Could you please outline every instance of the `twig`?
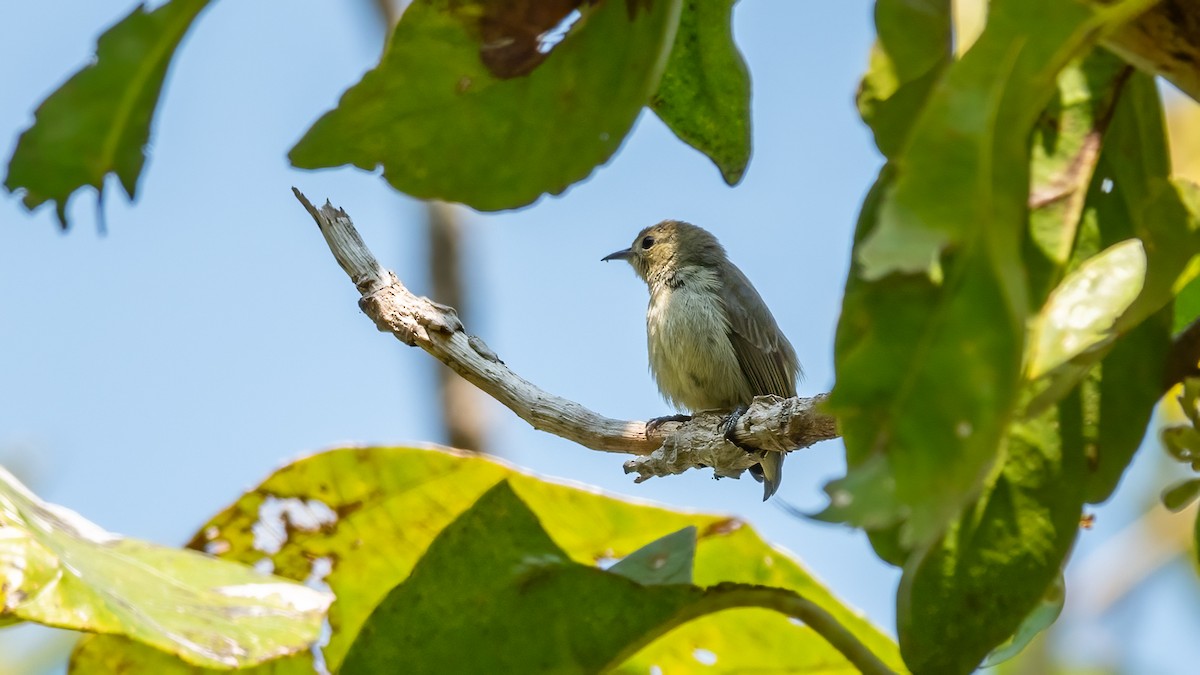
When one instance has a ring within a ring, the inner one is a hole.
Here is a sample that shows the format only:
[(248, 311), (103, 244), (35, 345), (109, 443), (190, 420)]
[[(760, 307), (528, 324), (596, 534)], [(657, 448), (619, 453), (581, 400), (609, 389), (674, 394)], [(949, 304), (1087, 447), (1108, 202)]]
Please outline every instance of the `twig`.
[[(690, 422), (668, 422), (648, 430), (646, 422), (618, 420), (599, 415), (577, 403), (545, 392), (510, 370), (480, 338), (467, 334), (454, 309), (412, 294), (391, 271), (384, 269), (364, 244), (345, 211), (327, 203), (318, 210), (296, 187), (292, 191), (317, 223), (333, 255), (361, 293), (360, 306), (382, 332), (389, 332), (405, 343), (425, 350), (537, 429), (546, 431), (594, 450), (639, 455), (625, 464), (625, 472), (639, 474), (637, 482), (653, 477), (682, 473), (690, 468), (709, 467), (720, 477), (737, 477), (758, 460), (726, 441), (720, 425), (727, 415), (716, 411), (697, 414)], [(825, 395), (809, 398), (758, 397), (740, 419), (732, 435), (739, 443), (766, 451), (785, 452), (838, 436), (835, 419), (817, 409)]]

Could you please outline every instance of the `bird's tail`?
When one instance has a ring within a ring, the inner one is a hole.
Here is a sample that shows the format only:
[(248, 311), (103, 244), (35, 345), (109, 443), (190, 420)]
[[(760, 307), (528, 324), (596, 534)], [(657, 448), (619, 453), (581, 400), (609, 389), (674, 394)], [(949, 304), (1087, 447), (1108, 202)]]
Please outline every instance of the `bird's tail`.
[(764, 486), (764, 494), (763, 501), (768, 500), (777, 490), (782, 480), (782, 466), (785, 454), (778, 452), (767, 452), (757, 467), (758, 471), (752, 471), (753, 475), (761, 480)]

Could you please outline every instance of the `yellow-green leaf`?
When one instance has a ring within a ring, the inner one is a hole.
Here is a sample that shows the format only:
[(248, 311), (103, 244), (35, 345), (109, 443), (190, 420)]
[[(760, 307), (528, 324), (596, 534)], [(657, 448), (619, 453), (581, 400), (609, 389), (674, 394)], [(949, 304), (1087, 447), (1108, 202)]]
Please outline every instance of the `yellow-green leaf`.
[[(537, 517), (553, 541), (574, 562), (590, 565), (626, 556), (654, 540), (693, 525), (698, 532), (693, 583), (705, 587), (727, 582), (775, 586), (801, 594), (828, 612), (894, 669), (902, 668), (896, 646), (856, 612), (844, 606), (791, 556), (770, 547), (745, 523), (725, 516), (684, 513), (627, 501), (592, 491), (547, 482), (492, 460), (445, 451), (379, 447), (336, 450), (308, 457), (282, 468), (203, 527), (191, 545), (229, 559), (272, 568), (278, 575), (296, 579), (321, 578), (339, 598), (328, 613), (332, 635), (322, 651), (323, 663), (336, 672), (364, 621), (389, 591), (407, 577), (437, 534), (498, 482), (506, 480)], [(810, 628), (763, 609), (736, 609), (690, 622), (643, 649), (621, 667), (644, 673), (654, 663), (673, 673), (670, 664), (695, 664), (694, 649), (700, 643), (729, 667), (802, 668), (824, 665), (838, 672), (853, 672), (851, 665)], [(89, 673), (142, 663), (144, 653), (135, 646), (92, 636), (75, 652), (75, 666)], [(307, 654), (272, 664), (271, 672), (307, 672), (313, 666)], [(156, 663), (155, 672), (179, 672)]]
[(188, 551), (156, 546), (110, 534), (65, 508), (43, 502), (0, 467), (0, 615), (76, 630), (124, 635), (199, 666), (224, 667), (250, 666), (306, 649), (316, 640), (326, 608), (332, 599), (328, 594), (239, 565)]

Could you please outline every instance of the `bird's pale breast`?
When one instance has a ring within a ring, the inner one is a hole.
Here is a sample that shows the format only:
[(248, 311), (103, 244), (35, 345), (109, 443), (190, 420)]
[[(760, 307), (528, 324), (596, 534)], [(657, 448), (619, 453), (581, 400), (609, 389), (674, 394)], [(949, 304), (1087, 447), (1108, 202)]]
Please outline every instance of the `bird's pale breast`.
[(675, 284), (657, 284), (652, 288), (647, 317), (647, 333), (650, 368), (662, 393), (672, 405), (692, 411), (715, 409), (728, 409), (750, 401), (754, 395), (748, 388), (729, 337), (730, 325), (719, 295), (713, 291), (719, 282), (712, 271), (695, 268), (680, 272)]

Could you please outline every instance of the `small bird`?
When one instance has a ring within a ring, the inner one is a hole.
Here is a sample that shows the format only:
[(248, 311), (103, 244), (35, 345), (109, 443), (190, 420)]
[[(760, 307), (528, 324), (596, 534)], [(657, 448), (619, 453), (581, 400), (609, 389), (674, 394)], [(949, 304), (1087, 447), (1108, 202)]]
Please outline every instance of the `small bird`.
[[(662, 394), (673, 406), (691, 411), (733, 409), (726, 426), (729, 438), (738, 418), (755, 396), (771, 394), (789, 398), (796, 395), (796, 381), (803, 373), (794, 350), (751, 282), (727, 257), (725, 250), (710, 232), (686, 222), (667, 220), (641, 230), (630, 248), (614, 252), (601, 260), (627, 260), (649, 288), (650, 298), (647, 313), (647, 335), (650, 369)], [(783, 453), (768, 451), (751, 473), (764, 483), (764, 502), (776, 492), (782, 477)], [(653, 419), (650, 424), (679, 417)]]

